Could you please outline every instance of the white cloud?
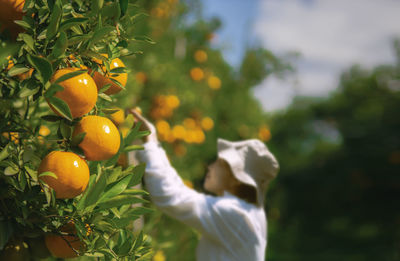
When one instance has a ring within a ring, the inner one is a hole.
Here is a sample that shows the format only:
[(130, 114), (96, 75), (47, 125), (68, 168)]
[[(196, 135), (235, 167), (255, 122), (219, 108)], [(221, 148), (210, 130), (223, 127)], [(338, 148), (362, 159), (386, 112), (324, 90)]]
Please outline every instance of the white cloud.
[[(262, 41), (263, 45), (276, 53), (281, 54), (291, 51), (299, 51), (302, 55), (296, 64), (298, 71), (297, 76), (299, 83), (296, 87), (285, 84), (281, 88), (297, 88), (296, 93), (303, 95), (325, 95), (337, 86), (337, 79), (341, 72), (356, 62), (368, 67), (383, 63), (393, 62), (394, 58), (391, 47), (391, 40), (395, 37), (400, 36), (400, 1), (394, 0), (317, 0), (313, 1), (289, 0), (260, 0), (259, 12), (254, 27), (254, 33)], [(270, 104), (275, 103), (275, 107), (269, 106), (264, 108), (268, 110), (278, 109), (287, 105), (288, 98), (274, 97), (278, 93), (270, 93), (262, 89), (272, 90), (278, 87), (267, 87), (270, 83), (279, 84), (275, 81), (266, 80), (256, 89), (255, 93), (263, 93), (263, 104)], [(279, 91), (279, 95), (290, 95), (286, 92)], [(275, 100), (287, 101), (279, 104)]]

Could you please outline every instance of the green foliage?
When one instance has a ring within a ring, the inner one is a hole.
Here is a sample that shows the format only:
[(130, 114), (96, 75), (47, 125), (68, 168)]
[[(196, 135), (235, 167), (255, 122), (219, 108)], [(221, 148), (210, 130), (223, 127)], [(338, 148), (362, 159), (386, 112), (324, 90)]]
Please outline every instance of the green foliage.
[[(49, 176), (57, 178), (56, 174), (51, 172), (38, 173), (38, 168), (42, 158), (51, 151), (58, 150), (71, 151), (83, 155), (78, 145), (83, 140), (85, 133), (72, 137), (73, 128), (80, 119), (73, 119), (68, 104), (53, 95), (64, 89), (58, 83), (83, 73), (103, 70), (95, 60), (102, 60), (107, 71), (113, 75), (126, 72), (126, 68), (109, 71), (111, 59), (134, 54), (128, 49), (139, 35), (133, 34), (133, 26), (137, 15), (141, 14), (140, 7), (126, 1), (46, 1), (26, 0), (24, 8), (25, 13), (22, 20), (15, 22), (25, 30), (19, 34), (15, 42), (4, 33), (0, 33), (0, 96), (1, 102), (0, 109), (0, 251), (17, 239), (26, 241), (32, 253), (36, 248), (32, 242), (48, 233), (61, 235), (60, 228), (72, 221), (75, 226), (79, 239), (85, 244), (85, 250), (81, 254), (92, 258), (131, 260), (143, 260), (151, 253), (146, 236), (137, 228), (132, 227), (133, 221), (150, 210), (144, 207), (130, 207), (134, 203), (145, 203), (146, 191), (131, 188), (140, 183), (144, 172), (144, 165), (130, 166), (124, 169), (117, 165), (118, 157), (123, 153), (142, 148), (131, 143), (149, 133), (139, 131), (138, 126), (128, 132), (127, 140), (121, 136), (121, 145), (117, 154), (106, 162), (89, 162), (90, 174), (90, 182), (84, 193), (72, 199), (56, 199), (54, 191), (38, 177)], [(95, 108), (88, 114), (104, 116), (112, 110), (118, 100), (114, 97), (99, 93), (99, 98)], [(51, 81), (54, 72), (64, 67), (77, 67), (82, 69), (66, 74), (55, 81)], [(62, 116), (51, 114), (50, 105)], [(107, 58), (101, 54), (108, 54)]]
[(270, 230), (268, 260), (395, 260), (399, 253), (396, 245), (400, 235), (397, 227), (399, 212), (397, 205), (400, 164), (399, 155), (400, 142), (399, 138), (400, 122), (397, 114), (400, 109), (400, 95), (397, 83), (400, 75), (398, 66), (381, 66), (369, 71), (355, 66), (342, 75), (339, 90), (327, 99), (321, 100), (299, 99), (285, 112), (274, 116), (272, 125), (273, 138), (270, 144), (281, 163), (281, 171), (269, 194)]

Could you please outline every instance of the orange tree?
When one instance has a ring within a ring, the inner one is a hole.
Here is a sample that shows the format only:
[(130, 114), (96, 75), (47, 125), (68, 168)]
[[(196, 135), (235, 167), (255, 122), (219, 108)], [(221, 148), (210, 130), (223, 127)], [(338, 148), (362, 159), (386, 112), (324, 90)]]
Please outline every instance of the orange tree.
[[(247, 51), (239, 68), (233, 68), (224, 60), (221, 50), (213, 45), (220, 23), (217, 19), (207, 20), (195, 15), (201, 13), (195, 1), (159, 0), (146, 0), (144, 5), (151, 18), (148, 23), (139, 23), (137, 31), (149, 36), (157, 43), (153, 45), (135, 44), (144, 53), (136, 59), (125, 62), (131, 66), (133, 72), (130, 80), (138, 87), (127, 91), (127, 95), (119, 95), (122, 106), (130, 106), (133, 98), (143, 110), (143, 114), (151, 119), (155, 124), (159, 137), (173, 165), (184, 179), (187, 186), (195, 186), (197, 190), (202, 190), (202, 181), (208, 163), (215, 159), (217, 137), (234, 140), (258, 138), (268, 143), (271, 137), (269, 126), (269, 116), (263, 112), (261, 107), (252, 94), (252, 88), (270, 74), (282, 75), (291, 67), (267, 50), (256, 48)], [(154, 248), (158, 251), (154, 258), (160, 261), (165, 255), (167, 260), (194, 260), (195, 247), (198, 238), (196, 233), (176, 221), (170, 219), (157, 210), (146, 216), (145, 231), (154, 238)]]
[(151, 252), (144, 234), (132, 226), (133, 221), (150, 210), (143, 207), (131, 207), (132, 203), (146, 202), (142, 197), (147, 192), (131, 188), (140, 182), (144, 169), (143, 165), (122, 167), (116, 165), (120, 154), (142, 148), (131, 143), (148, 133), (139, 131), (139, 125), (132, 128), (123, 137), (107, 117), (115, 112), (116, 92), (125, 92), (127, 70), (120, 59), (136, 53), (130, 42), (150, 39), (140, 36), (134, 36), (134, 24), (141, 13), (141, 7), (126, 0), (114, 1), (101, 1), (31, 0), (21, 1), (1, 0), (0, 63), (0, 228), (0, 260), (27, 260), (28, 256), (34, 258), (43, 258), (51, 254), (56, 257), (63, 258), (85, 255), (104, 259), (139, 260), (146, 258)]

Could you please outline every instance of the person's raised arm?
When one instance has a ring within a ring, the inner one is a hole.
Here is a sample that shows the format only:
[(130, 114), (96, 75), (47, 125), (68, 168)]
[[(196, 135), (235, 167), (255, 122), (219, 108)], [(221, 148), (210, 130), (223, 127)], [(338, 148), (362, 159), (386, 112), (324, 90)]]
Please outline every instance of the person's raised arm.
[(168, 215), (194, 228), (218, 241), (225, 240), (227, 236), (233, 239), (241, 236), (236, 232), (240, 222), (235, 217), (236, 213), (229, 205), (217, 203), (222, 200), (218, 197), (209, 196), (198, 192), (186, 186), (176, 171), (171, 165), (164, 151), (158, 142), (154, 125), (135, 111), (131, 111), (137, 120), (142, 122), (143, 130), (148, 130), (152, 133), (146, 138), (143, 151), (139, 151), (137, 156), (140, 161), (146, 163), (146, 173), (144, 178), (146, 187), (151, 197), (153, 203)]

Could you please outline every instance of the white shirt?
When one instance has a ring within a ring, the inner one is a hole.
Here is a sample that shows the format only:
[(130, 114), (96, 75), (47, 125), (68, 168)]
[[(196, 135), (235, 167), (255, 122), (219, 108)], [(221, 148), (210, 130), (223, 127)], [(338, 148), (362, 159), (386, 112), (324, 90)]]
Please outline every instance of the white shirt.
[(144, 150), (137, 153), (139, 160), (147, 163), (146, 167), (145, 182), (148, 191), (154, 204), (168, 215), (198, 230), (203, 235), (196, 249), (196, 256), (198, 261), (231, 261), (235, 260), (242, 261), (258, 261), (265, 260), (267, 225), (266, 215), (263, 209), (238, 198), (227, 192), (222, 196), (216, 197), (203, 194), (187, 187), (171, 165), (164, 150), (156, 142), (148, 142), (144, 144)]

